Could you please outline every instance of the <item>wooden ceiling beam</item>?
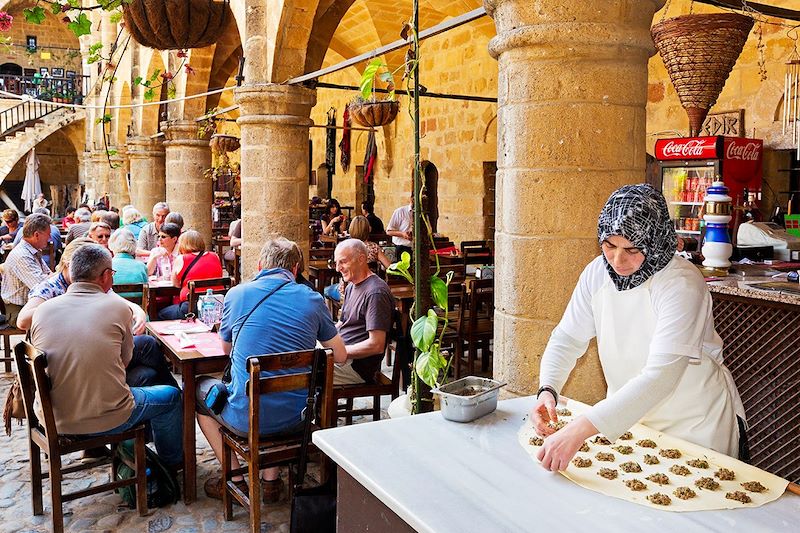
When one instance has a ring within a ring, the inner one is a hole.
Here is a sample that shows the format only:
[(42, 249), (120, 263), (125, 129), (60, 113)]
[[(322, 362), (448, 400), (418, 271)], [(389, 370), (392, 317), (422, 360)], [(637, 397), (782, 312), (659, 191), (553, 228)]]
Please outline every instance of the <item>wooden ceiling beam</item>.
[[(796, 21), (800, 22), (800, 11), (763, 4), (748, 2), (747, 5), (756, 11), (767, 16)], [(742, 0), (697, 0), (698, 2), (722, 8), (737, 10), (742, 10)]]

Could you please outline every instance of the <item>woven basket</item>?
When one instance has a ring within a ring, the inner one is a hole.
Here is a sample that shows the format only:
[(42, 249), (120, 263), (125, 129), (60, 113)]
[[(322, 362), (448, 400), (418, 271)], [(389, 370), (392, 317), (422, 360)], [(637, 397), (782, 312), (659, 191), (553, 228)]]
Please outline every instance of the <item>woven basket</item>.
[(362, 126), (367, 127), (375, 127), (387, 125), (395, 119), (399, 110), (399, 101), (379, 101), (377, 102), (363, 102), (350, 104), (350, 113), (353, 120)]
[(754, 23), (751, 17), (735, 13), (691, 14), (665, 20), (653, 26), (651, 32), (656, 46), (664, 62), (672, 82), (683, 106), (689, 115), (690, 127), (690, 136), (698, 136), (708, 112), (715, 103), (742, 50)]
[(216, 1), (212, 0), (133, 0), (128, 4), (124, 4), (123, 15), (125, 26), (136, 42), (147, 47), (160, 50), (175, 50), (206, 47), (217, 42), (221, 36), (228, 22), (229, 0)]
[(240, 146), (240, 139), (234, 136), (225, 134), (215, 134), (211, 136), (209, 143), (212, 153), (216, 156), (220, 156), (238, 150)]

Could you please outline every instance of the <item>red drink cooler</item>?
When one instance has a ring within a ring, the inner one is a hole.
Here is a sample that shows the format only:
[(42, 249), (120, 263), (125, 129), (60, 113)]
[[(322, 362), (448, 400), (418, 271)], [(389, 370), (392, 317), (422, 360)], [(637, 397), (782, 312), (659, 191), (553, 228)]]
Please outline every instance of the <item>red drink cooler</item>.
[(717, 176), (721, 176), (732, 198), (742, 204), (744, 189), (758, 194), (762, 188), (763, 168), (762, 163), (763, 141), (759, 139), (715, 136), (687, 138), (663, 139), (657, 141), (655, 147), (655, 157), (659, 161), (662, 192), (666, 199), (678, 233), (690, 235), (699, 235), (699, 217), (705, 191)]

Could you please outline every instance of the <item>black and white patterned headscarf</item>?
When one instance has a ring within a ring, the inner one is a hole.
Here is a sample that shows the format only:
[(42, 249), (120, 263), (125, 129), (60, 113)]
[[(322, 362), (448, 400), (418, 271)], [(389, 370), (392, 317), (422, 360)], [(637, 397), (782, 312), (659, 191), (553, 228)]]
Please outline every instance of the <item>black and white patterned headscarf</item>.
[(641, 268), (630, 276), (619, 276), (603, 256), (606, 268), (618, 291), (628, 290), (639, 286), (656, 273), (666, 267), (675, 254), (677, 243), (677, 238), (664, 196), (649, 184), (624, 186), (612, 193), (601, 212), (598, 221), (598, 238), (601, 245), (608, 237), (618, 235), (624, 237), (641, 250), (645, 258)]

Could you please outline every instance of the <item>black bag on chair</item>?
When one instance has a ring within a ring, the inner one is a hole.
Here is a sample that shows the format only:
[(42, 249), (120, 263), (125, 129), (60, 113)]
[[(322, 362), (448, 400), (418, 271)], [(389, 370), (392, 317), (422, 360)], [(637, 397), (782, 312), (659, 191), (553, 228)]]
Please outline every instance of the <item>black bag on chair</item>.
[(303, 488), (308, 456), (308, 446), (311, 435), (311, 426), (316, 410), (317, 399), (319, 395), (319, 387), (315, 386), (319, 368), (320, 356), (315, 356), (312, 369), (311, 384), (307, 401), (303, 440), (301, 446), (299, 462), (292, 492), (290, 527), (290, 533), (336, 533), (336, 477), (332, 472), (323, 484), (310, 488)]
[(328, 480), (323, 484), (316, 487), (308, 488), (297, 487), (294, 491), (291, 504), (290, 533), (336, 533), (336, 477), (334, 471), (328, 476)]

